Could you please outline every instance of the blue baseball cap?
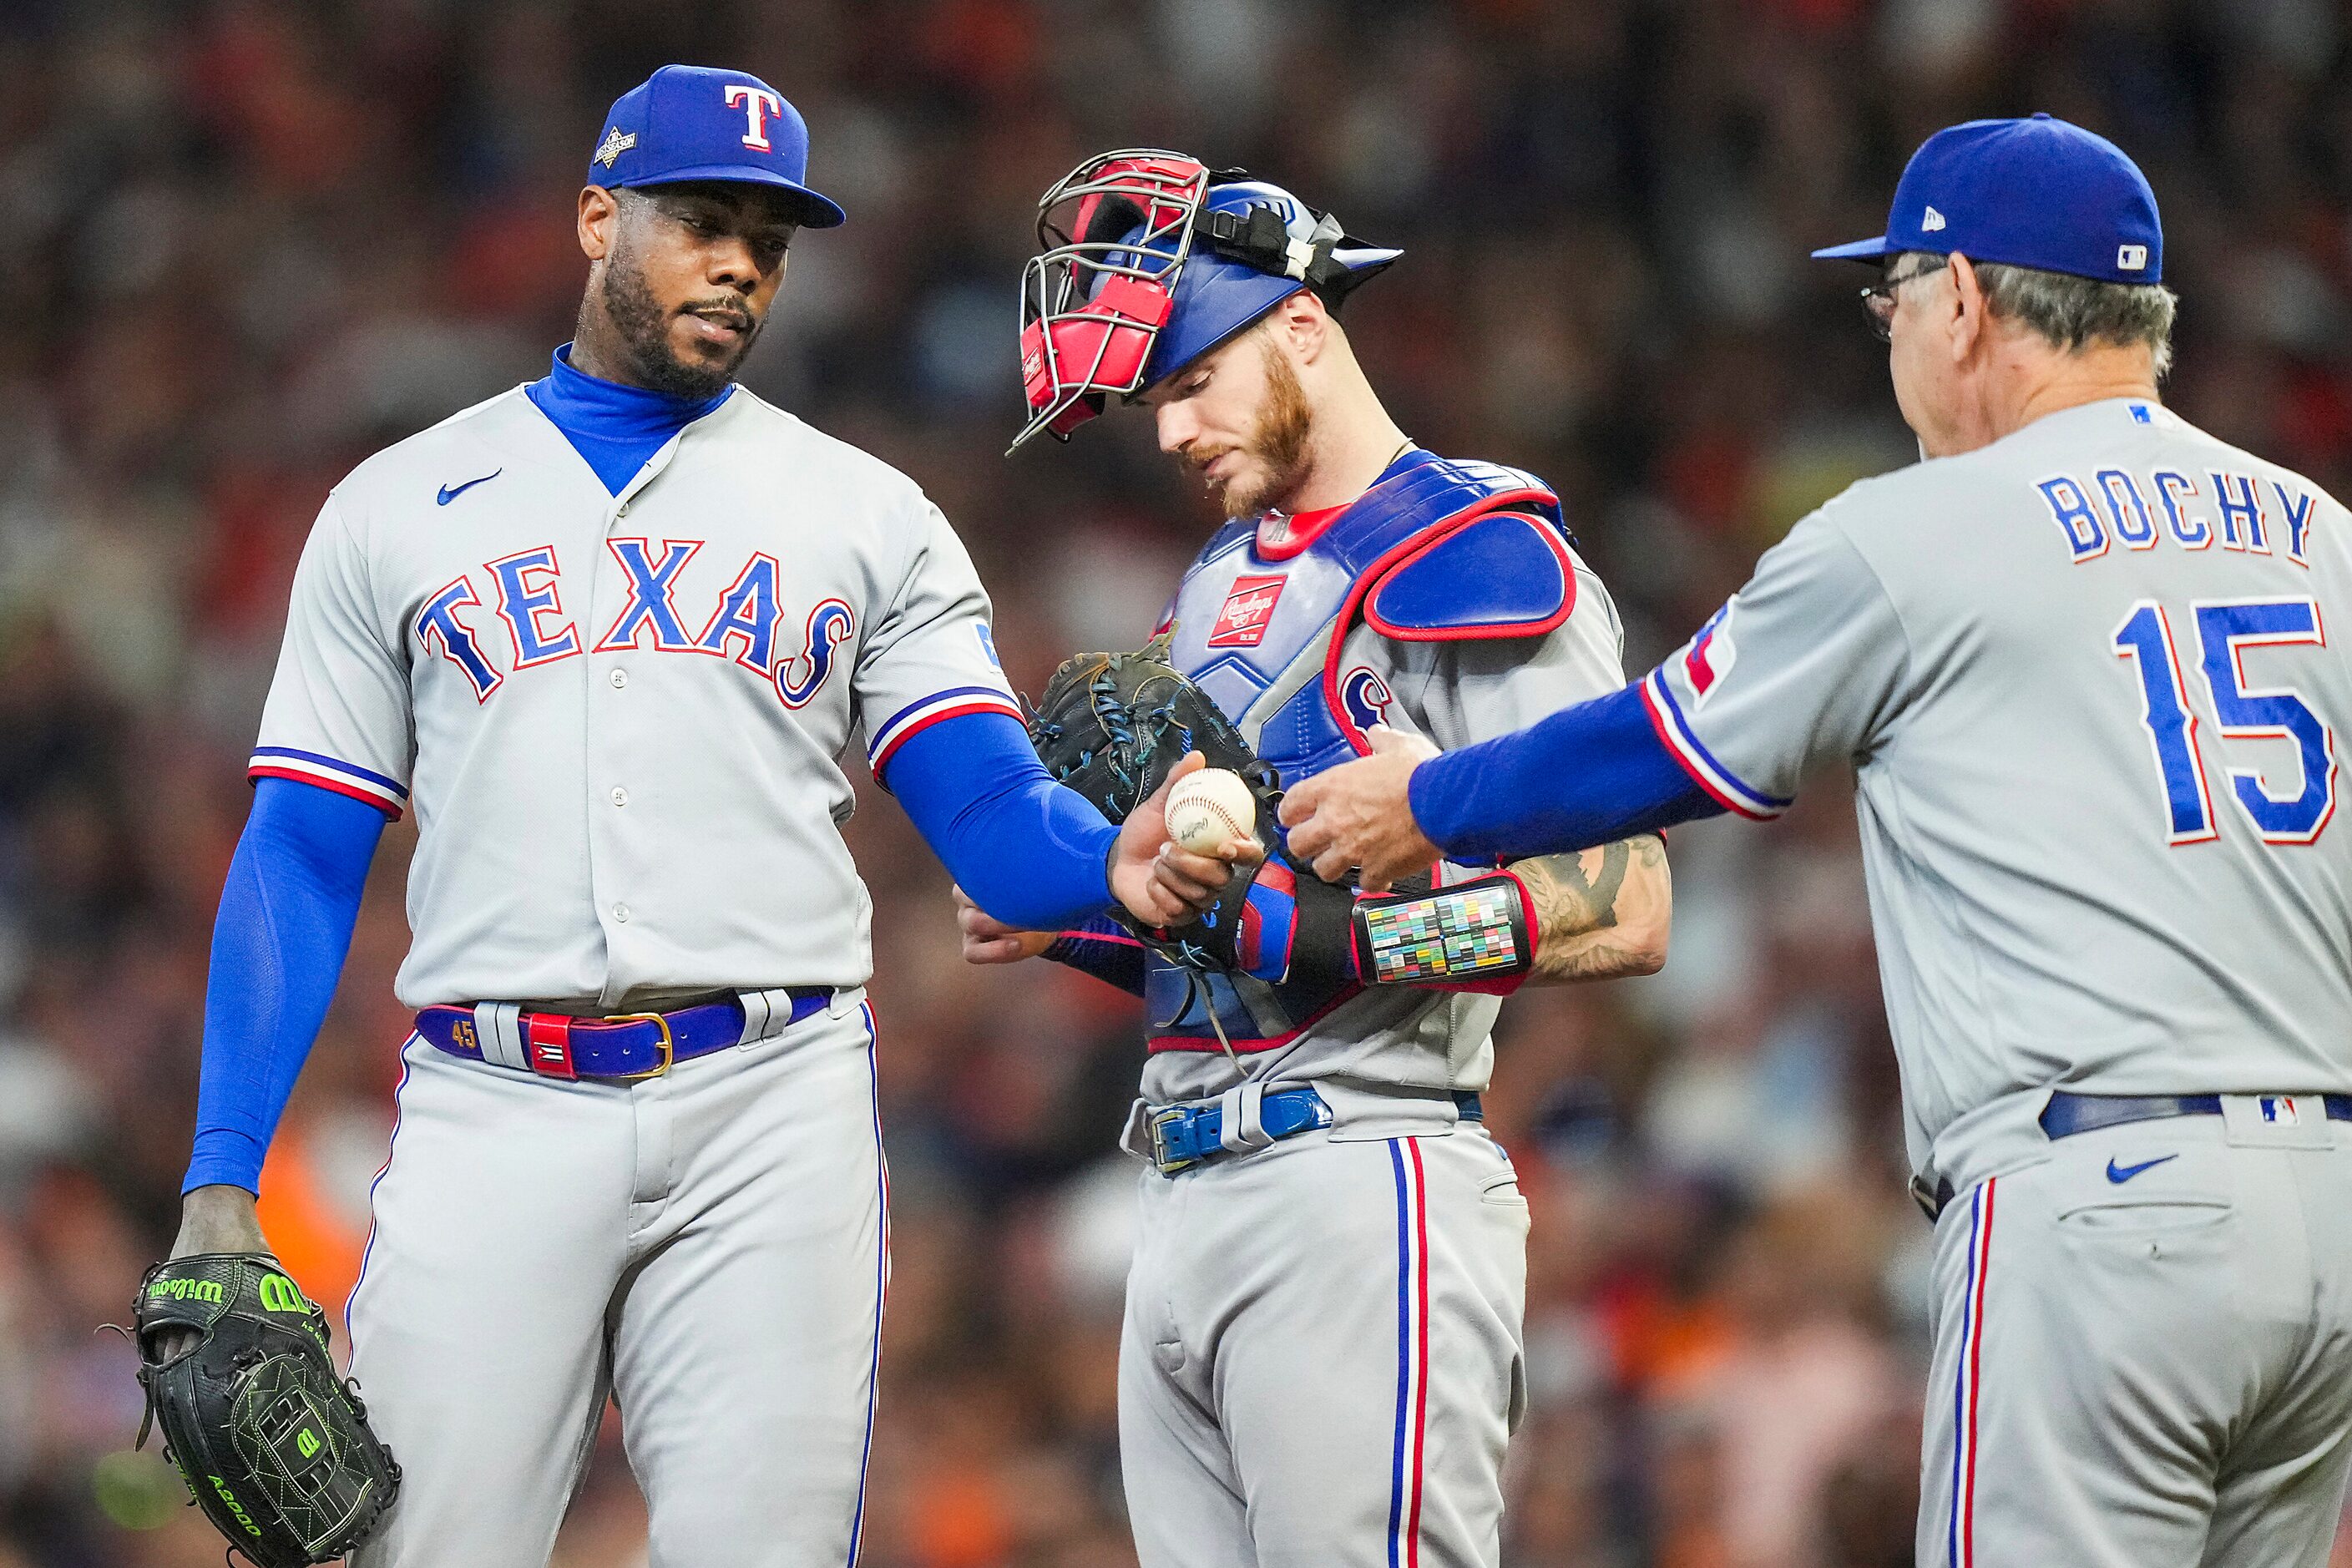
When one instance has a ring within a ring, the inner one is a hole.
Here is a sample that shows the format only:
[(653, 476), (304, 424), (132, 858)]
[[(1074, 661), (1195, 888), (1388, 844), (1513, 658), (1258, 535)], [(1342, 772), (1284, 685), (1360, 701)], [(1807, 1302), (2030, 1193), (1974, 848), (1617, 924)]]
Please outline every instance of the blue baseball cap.
[(702, 181), (738, 181), (772, 185), (796, 196), (802, 227), (837, 226), (846, 216), (840, 205), (805, 184), (809, 132), (800, 112), (777, 91), (751, 73), (669, 64), (613, 103), (589, 165), (588, 184), (614, 189)]
[(1811, 252), (1815, 258), (1873, 259), (1908, 251), (1958, 253), (1980, 260), (2122, 283), (2154, 283), (2161, 280), (2162, 233), (2155, 195), (2139, 168), (2114, 142), (2071, 123), (2040, 112), (2027, 119), (1978, 120), (1937, 132), (1915, 153), (1897, 184), (1884, 236)]

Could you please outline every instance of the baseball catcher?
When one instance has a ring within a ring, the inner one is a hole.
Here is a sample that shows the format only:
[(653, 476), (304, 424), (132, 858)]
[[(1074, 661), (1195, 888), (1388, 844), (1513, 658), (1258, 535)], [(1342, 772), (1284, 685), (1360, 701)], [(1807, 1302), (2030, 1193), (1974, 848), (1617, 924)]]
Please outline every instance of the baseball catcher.
[(1518, 1405), (1527, 1213), (1511, 1163), (1482, 1123), (1497, 998), (1519, 986), (1648, 972), (1663, 962), (1671, 897), (1660, 840), (1637, 833), (1577, 855), (1421, 866), (1377, 879), (1316, 874), (1288, 853), (1275, 809), (1283, 791), (1364, 752), (1464, 747), (1622, 681), (1619, 625), (1604, 587), (1577, 556), (1556, 492), (1532, 475), (1421, 449), (1388, 417), (1337, 320), (1355, 289), (1398, 259), (1277, 186), (1174, 153), (1136, 150), (1093, 158), (1047, 192), (1023, 288), (1022, 368), (1030, 417), (1023, 435), (1065, 437), (1117, 401), (1148, 407), (1161, 447), (1202, 479), (1227, 517), (1182, 578), (1150, 643), (1136, 653), (1083, 655), (1058, 671), (1033, 715), (1032, 740), (1050, 773), (1117, 819), (1192, 751), (1246, 781), (1264, 850), (1198, 877), (1181, 856), (1162, 854), (1155, 876), (1201, 916), (1160, 929), (1100, 918), (1057, 931), (1019, 929), (969, 900), (959, 914), (971, 962), (1045, 956), (1142, 995), (1150, 1056), (1122, 1144), (1146, 1163), (1120, 1366), (1120, 1438), (1129, 1510), (1144, 1568), (1303, 1562), (1354, 1567), (1497, 1562), (1502, 1456)]

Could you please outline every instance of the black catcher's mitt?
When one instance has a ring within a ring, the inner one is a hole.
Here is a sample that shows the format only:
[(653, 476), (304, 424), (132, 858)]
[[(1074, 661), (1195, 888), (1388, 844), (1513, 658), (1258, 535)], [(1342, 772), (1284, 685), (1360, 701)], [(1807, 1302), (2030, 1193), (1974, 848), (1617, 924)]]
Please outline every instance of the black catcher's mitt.
[(1258, 839), (1268, 845), (1280, 841), (1272, 831), (1281, 790), (1276, 774), (1205, 692), (1169, 663), (1170, 635), (1162, 634), (1134, 653), (1079, 653), (1057, 667), (1034, 708), (1029, 735), (1051, 776), (1089, 799), (1114, 823), (1122, 822), (1140, 803), (1151, 795), (1189, 752), (1201, 751), (1208, 767), (1231, 770), (1245, 780), (1257, 802)]
[[(1353, 902), (1352, 890), (1328, 884), (1287, 858), (1276, 814), (1282, 793), (1277, 776), (1210, 697), (1169, 661), (1171, 637), (1164, 633), (1136, 652), (1076, 654), (1058, 666), (1033, 709), (1030, 739), (1050, 774), (1090, 800), (1112, 822), (1120, 822), (1156, 791), (1188, 752), (1200, 751), (1209, 767), (1228, 769), (1243, 778), (1255, 800), (1255, 837), (1295, 879), (1299, 930), (1315, 940), (1283, 944), (1283, 956), (1254, 972), (1267, 979), (1303, 978), (1307, 970), (1346, 964), (1347, 913)], [(1242, 914), (1256, 876), (1236, 874), (1198, 921), (1169, 930), (1138, 929), (1138, 936), (1174, 961), (1196, 970), (1231, 973), (1243, 968)]]
[(260, 1568), (304, 1568), (343, 1556), (369, 1537), (398, 1490), (400, 1468), (369, 1427), (355, 1385), (338, 1377), (329, 1353), (325, 1311), (309, 1300), (272, 1258), (259, 1254), (205, 1254), (159, 1263), (142, 1279), (133, 1311), (150, 1420), (161, 1424), (167, 1450), (203, 1510), (239, 1552)]

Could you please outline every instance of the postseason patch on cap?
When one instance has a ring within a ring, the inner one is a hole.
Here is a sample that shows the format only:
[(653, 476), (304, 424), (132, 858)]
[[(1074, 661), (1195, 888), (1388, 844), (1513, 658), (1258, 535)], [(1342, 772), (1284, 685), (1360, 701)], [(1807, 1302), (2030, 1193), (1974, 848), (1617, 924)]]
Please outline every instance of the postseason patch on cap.
[(807, 184), (808, 131), (803, 117), (781, 93), (747, 72), (670, 64), (612, 103), (590, 157), (587, 183), (614, 189), (709, 181), (760, 184), (791, 194), (795, 221), (803, 226), (831, 226), (844, 220), (839, 205)]

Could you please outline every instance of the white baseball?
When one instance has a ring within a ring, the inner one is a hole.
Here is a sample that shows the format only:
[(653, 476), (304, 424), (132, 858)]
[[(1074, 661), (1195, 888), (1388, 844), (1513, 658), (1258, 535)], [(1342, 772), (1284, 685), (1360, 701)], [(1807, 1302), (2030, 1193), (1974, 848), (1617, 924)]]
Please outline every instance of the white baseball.
[(1205, 767), (1178, 781), (1171, 788), (1164, 810), (1170, 836), (1180, 847), (1194, 854), (1213, 856), (1230, 842), (1252, 835), (1255, 818), (1255, 800), (1244, 780), (1233, 771)]

